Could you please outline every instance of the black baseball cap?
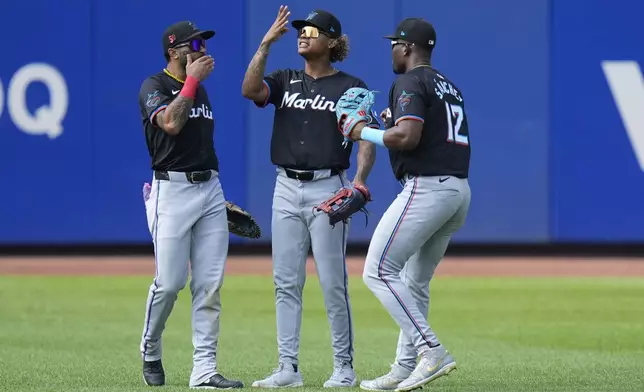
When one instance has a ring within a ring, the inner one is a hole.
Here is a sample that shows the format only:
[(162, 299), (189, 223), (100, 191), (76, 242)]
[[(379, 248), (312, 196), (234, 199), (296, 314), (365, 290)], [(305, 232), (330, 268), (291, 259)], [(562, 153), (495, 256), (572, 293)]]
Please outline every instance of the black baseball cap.
[(432, 24), (421, 18), (406, 18), (398, 25), (394, 34), (389, 36), (385, 36), (384, 38), (392, 40), (401, 40), (428, 48), (434, 48), (436, 41), (436, 33)]
[(197, 37), (200, 37), (206, 40), (211, 38), (215, 35), (215, 31), (211, 30), (200, 30), (193, 21), (181, 21), (172, 25), (165, 30), (163, 34), (163, 45), (164, 53), (167, 53), (168, 49)]
[(298, 30), (305, 26), (313, 26), (326, 33), (332, 38), (339, 38), (342, 34), (342, 30), (340, 22), (334, 15), (329, 12), (320, 9), (316, 9), (309, 13), (305, 20), (294, 20), (291, 24), (294, 28)]

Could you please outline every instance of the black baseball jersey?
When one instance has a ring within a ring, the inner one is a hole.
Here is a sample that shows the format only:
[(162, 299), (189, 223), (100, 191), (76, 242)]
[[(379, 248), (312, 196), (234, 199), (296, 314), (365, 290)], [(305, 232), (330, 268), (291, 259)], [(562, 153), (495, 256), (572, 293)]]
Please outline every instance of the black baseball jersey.
[(431, 67), (421, 66), (399, 76), (390, 89), (386, 128), (390, 128), (404, 120), (423, 121), (422, 135), (416, 149), (407, 151), (389, 150), (391, 165), (397, 179), (401, 179), (406, 174), (428, 176), (450, 175), (460, 178), (467, 178), (469, 174), (470, 154), (470, 145), (468, 123), (462, 94), (455, 84)]
[(212, 169), (218, 171), (218, 160), (213, 144), (214, 124), (213, 114), (208, 96), (203, 85), (199, 85), (189, 118), (183, 128), (178, 135), (170, 135), (156, 125), (155, 116), (167, 107), (179, 93), (183, 86), (182, 82), (163, 71), (147, 78), (142, 84), (139, 95), (139, 102), (145, 133), (146, 141), (151, 159), (152, 170), (173, 171), (186, 172)]
[[(363, 81), (340, 70), (335, 74), (315, 79), (309, 76), (302, 70), (283, 69), (275, 71), (263, 78), (269, 92), (266, 102), (256, 102), (257, 106), (264, 107), (271, 103), (275, 106), (275, 112), (271, 142), (271, 159), (273, 164), (287, 168), (303, 170), (330, 169), (345, 170), (349, 168), (353, 142), (343, 146), (344, 137), (338, 128), (335, 105), (344, 92), (352, 87), (368, 88)], [(377, 116), (373, 116), (371, 124), (379, 127)]]

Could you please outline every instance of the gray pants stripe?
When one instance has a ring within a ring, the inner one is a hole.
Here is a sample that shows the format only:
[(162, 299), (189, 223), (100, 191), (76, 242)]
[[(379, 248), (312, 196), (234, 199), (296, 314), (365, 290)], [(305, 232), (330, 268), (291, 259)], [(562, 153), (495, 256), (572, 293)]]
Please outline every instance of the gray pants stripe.
[(383, 252), (381, 256), (378, 268), (378, 276), (385, 284), (397, 301), (416, 329), (420, 334), (423, 340), (432, 348), (432, 344), (423, 332), (418, 323), (414, 318), (405, 304), (402, 299), (385, 277), (383, 271), (384, 262), (391, 245), (395, 238), (399, 228), (403, 221), (413, 201), (418, 184), (417, 178), (414, 178), (414, 182), (410, 194), (409, 198), (398, 220)]
[[(144, 334), (143, 333), (144, 338), (143, 343), (141, 348), (143, 356), (143, 360), (145, 360), (145, 356), (147, 353), (147, 346), (144, 342), (149, 330), (151, 315), (152, 307), (158, 286), (157, 280), (158, 274), (158, 266), (157, 253), (155, 249), (154, 255), (155, 269), (155, 276), (153, 280), (153, 286), (152, 295), (151, 299), (148, 304), (146, 312), (146, 316)], [(153, 244), (156, 249), (157, 244), (158, 226), (158, 204), (160, 191), (157, 191), (155, 202), (155, 224)], [(157, 187), (160, 188), (160, 182), (161, 181), (157, 180)]]

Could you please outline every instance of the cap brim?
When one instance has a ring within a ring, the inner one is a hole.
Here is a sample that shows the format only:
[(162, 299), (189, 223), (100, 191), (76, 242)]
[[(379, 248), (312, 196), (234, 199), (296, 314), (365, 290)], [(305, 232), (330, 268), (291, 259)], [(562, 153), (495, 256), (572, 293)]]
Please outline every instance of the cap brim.
[(322, 30), (323, 29), (319, 26), (309, 21), (303, 20), (293, 20), (291, 24), (294, 29), (298, 30), (303, 27), (308, 26), (313, 26), (317, 28)]
[(208, 30), (204, 31), (200, 31), (193, 34), (188, 37), (187, 39), (191, 39), (196, 37), (200, 37), (206, 40), (210, 39), (211, 38), (215, 35), (215, 31), (211, 30)]
[(400, 37), (392, 35), (388, 36), (384, 36), (383, 38), (390, 40), (394, 40), (401, 39)]

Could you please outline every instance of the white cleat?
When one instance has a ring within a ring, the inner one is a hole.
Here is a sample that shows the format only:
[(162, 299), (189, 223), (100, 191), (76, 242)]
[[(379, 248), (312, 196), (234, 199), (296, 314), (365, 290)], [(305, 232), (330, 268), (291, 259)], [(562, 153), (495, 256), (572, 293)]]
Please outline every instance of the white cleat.
[(372, 380), (363, 380), (360, 384), (361, 389), (369, 391), (394, 391), (403, 380), (407, 379), (411, 375), (411, 371), (403, 367), (397, 363), (391, 364), (391, 372)]
[(357, 384), (356, 376), (354, 370), (350, 364), (344, 361), (343, 363), (335, 367), (332, 375), (323, 385), (324, 388), (334, 388), (349, 387), (353, 387)]
[(271, 375), (262, 380), (253, 381), (252, 387), (266, 388), (286, 388), (303, 387), (303, 382), (302, 377), (299, 371), (295, 371), (292, 364), (280, 363), (278, 368), (274, 369)]
[(408, 378), (401, 382), (395, 390), (395, 392), (406, 392), (421, 388), (424, 385), (442, 376), (448, 375), (452, 370), (456, 369), (456, 363), (453, 357), (441, 346), (429, 350), (421, 354), (419, 362), (414, 370)]

